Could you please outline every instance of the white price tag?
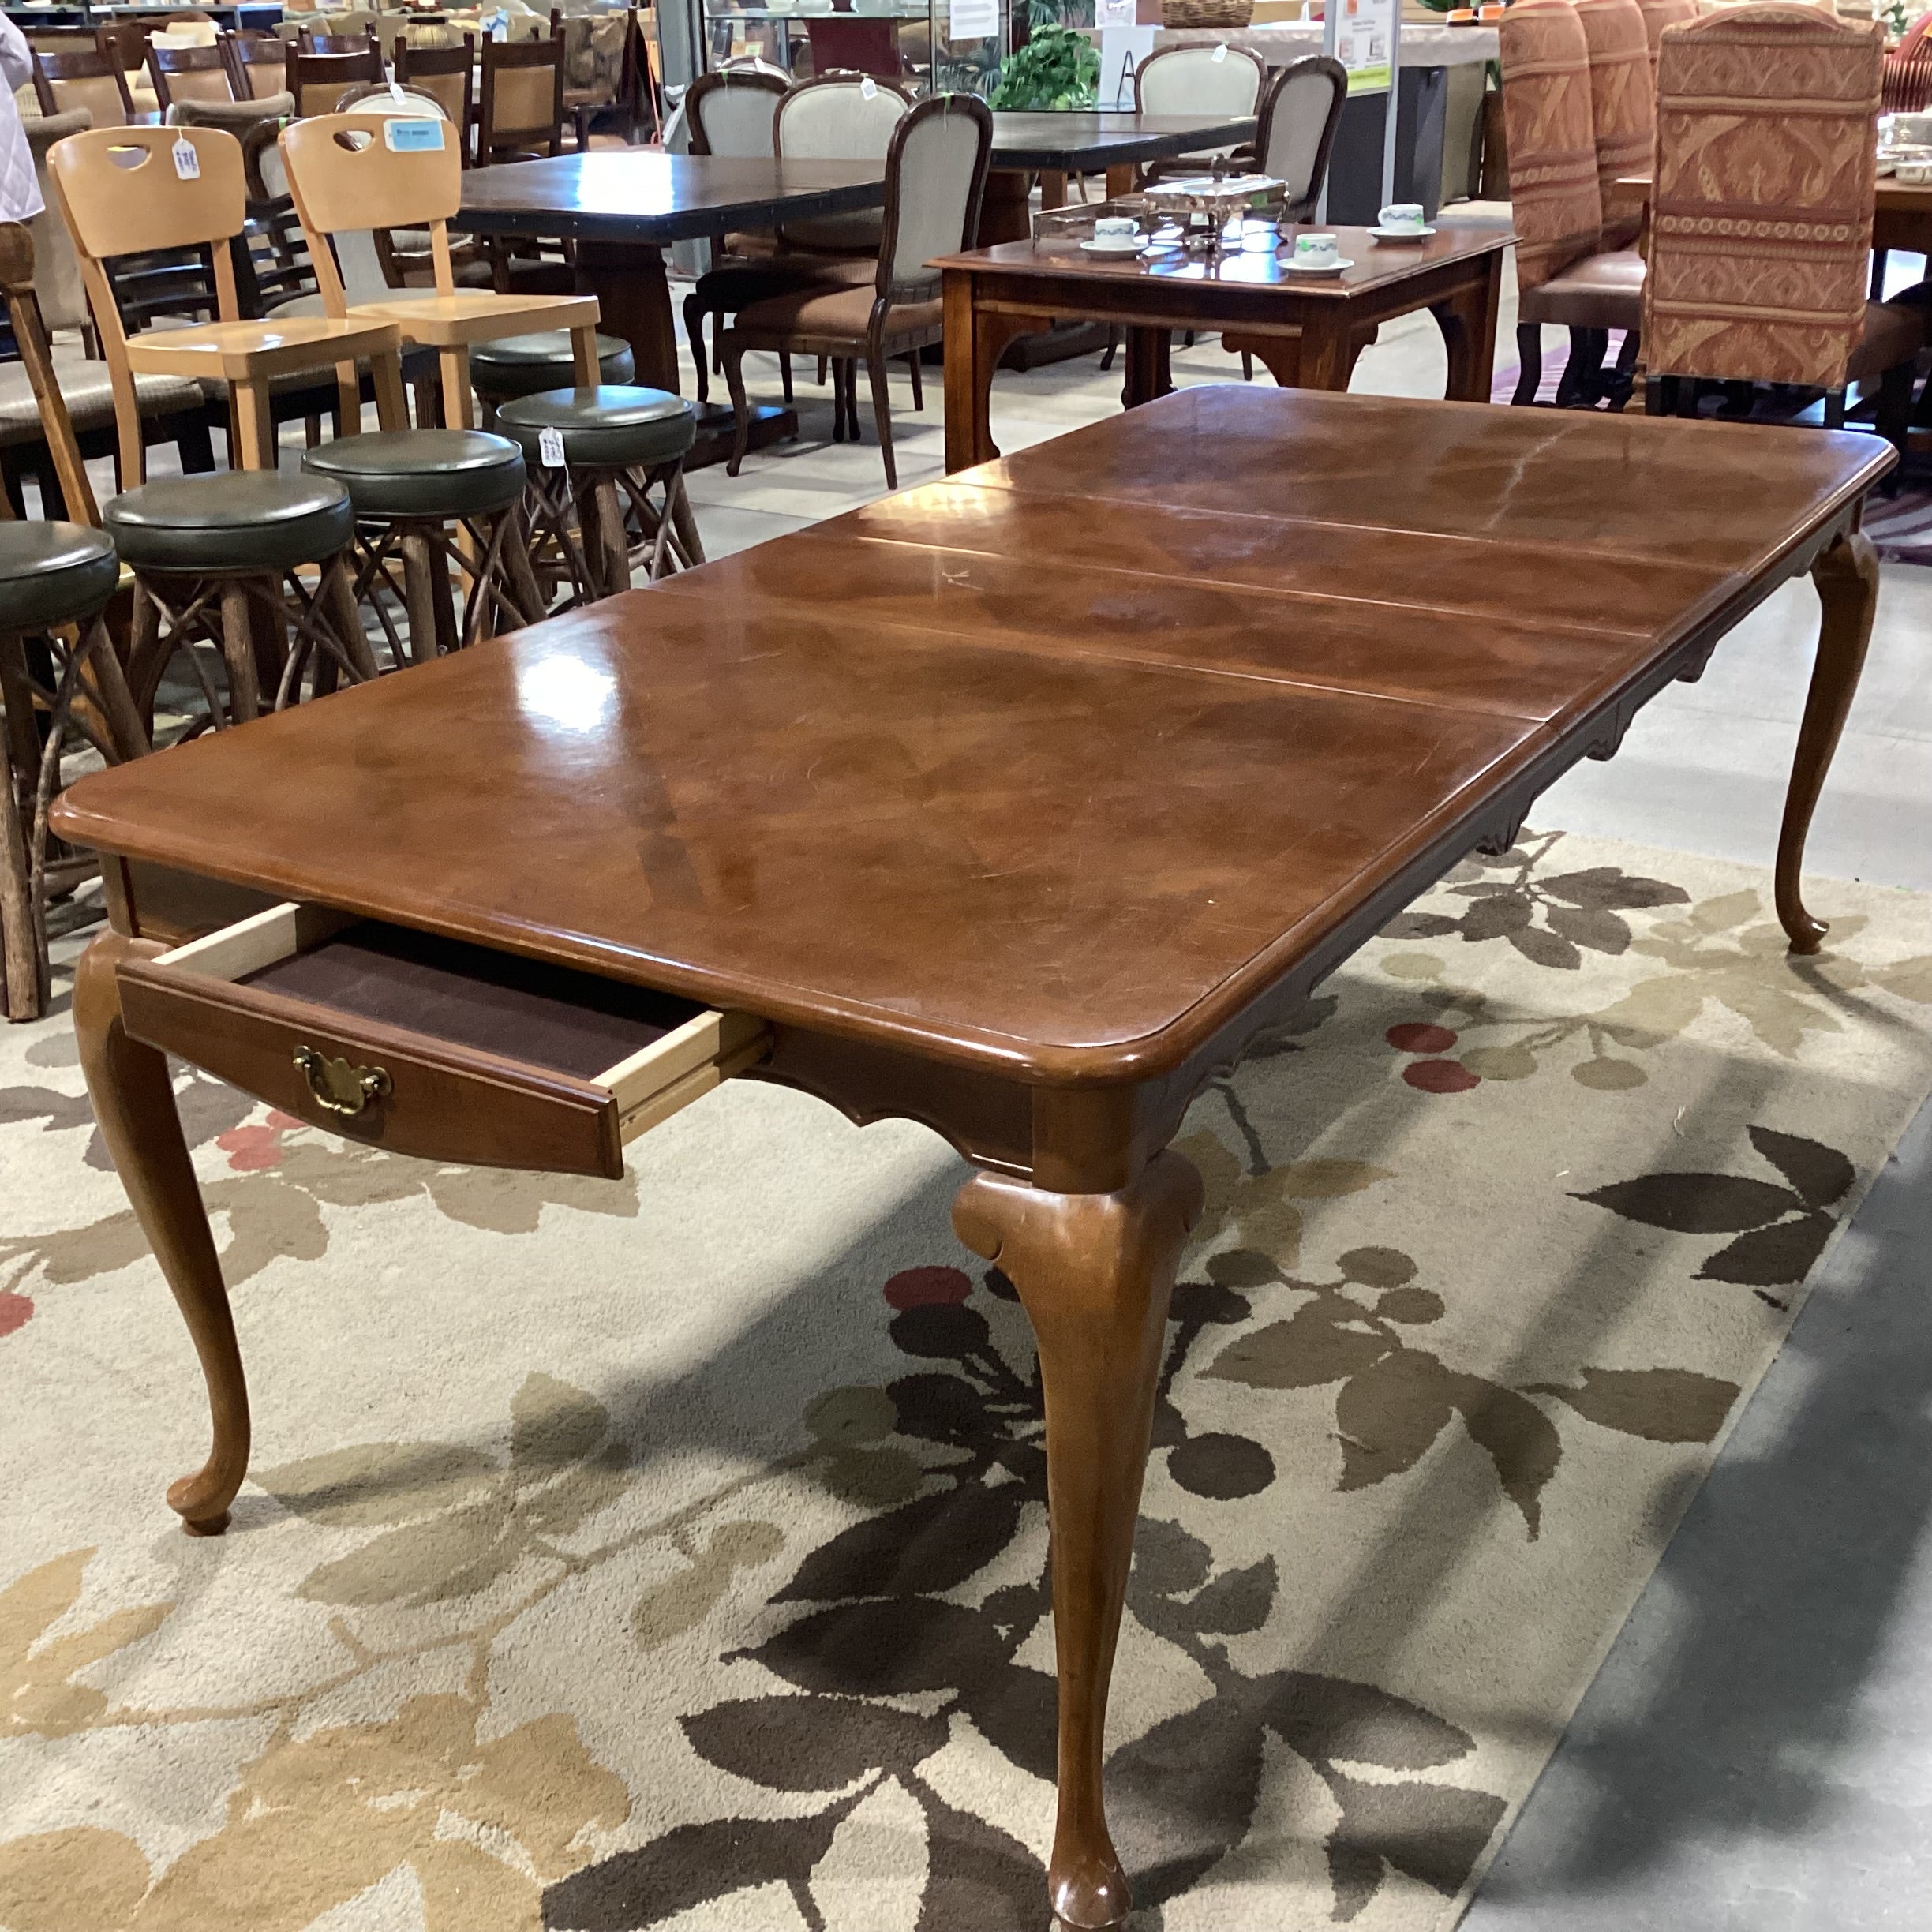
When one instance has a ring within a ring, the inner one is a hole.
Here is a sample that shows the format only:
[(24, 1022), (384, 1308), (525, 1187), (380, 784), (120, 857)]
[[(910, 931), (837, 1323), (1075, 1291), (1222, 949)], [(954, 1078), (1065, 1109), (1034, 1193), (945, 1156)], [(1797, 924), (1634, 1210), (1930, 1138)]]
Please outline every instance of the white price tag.
[(399, 106), (406, 104), (406, 97), (399, 81), (392, 77), (388, 84), (393, 100)]
[(1219, 43), (1215, 46), (1211, 57), (1211, 62), (1217, 64), (1225, 62), (1227, 56), (1227, 43)]
[(878, 91), (874, 80), (868, 73), (862, 80), (861, 91), (862, 97), (868, 101), (876, 97)]
[(185, 182), (198, 180), (200, 173), (198, 152), (193, 144), (184, 136), (177, 140), (171, 150), (174, 170), (178, 179)]
[(560, 470), (565, 466), (565, 453), (564, 440), (560, 430), (552, 425), (541, 429), (539, 439), (540, 460), (545, 467)]

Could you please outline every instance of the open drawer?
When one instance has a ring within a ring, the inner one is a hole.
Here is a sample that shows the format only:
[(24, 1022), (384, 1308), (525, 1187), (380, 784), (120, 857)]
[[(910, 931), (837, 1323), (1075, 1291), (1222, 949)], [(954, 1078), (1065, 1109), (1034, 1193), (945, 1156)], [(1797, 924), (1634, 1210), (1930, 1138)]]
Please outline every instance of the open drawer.
[(453, 1162), (616, 1178), (623, 1172), (623, 1145), (766, 1054), (769, 1031), (756, 1016), (708, 1009), (692, 1001), (318, 907), (284, 904), (152, 959), (124, 962), (118, 976), (126, 1031), (316, 1125), (402, 1153)]

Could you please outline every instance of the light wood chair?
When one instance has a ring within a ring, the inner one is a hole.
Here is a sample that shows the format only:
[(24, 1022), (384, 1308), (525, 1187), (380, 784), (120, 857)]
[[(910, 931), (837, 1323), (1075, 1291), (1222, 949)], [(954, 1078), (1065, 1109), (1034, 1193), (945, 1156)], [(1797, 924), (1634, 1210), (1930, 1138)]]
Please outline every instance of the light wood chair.
[[(447, 228), (461, 205), (462, 159), (455, 129), (438, 122), (446, 137), (437, 148), (397, 151), (384, 133), (391, 117), (365, 110), (296, 122), (283, 132), (280, 152), (328, 315), (392, 325), (406, 342), (434, 348), (440, 356), (444, 420), (451, 428), (469, 429), (475, 422), (467, 358), (471, 344), (541, 331), (567, 330), (572, 339), (572, 380), (581, 387), (597, 384), (597, 299), (587, 295), (507, 294), (456, 287)], [(425, 227), (429, 232), (434, 288), (350, 303), (329, 243), (339, 234), (406, 227)]]
[[(346, 421), (361, 418), (358, 360), (369, 361), (376, 373), (377, 402), (386, 425), (399, 426), (404, 417), (395, 325), (385, 319), (332, 316), (246, 321), (242, 316), (230, 244), (245, 228), (247, 197), (241, 144), (231, 133), (209, 128), (93, 129), (61, 141), (48, 155), (49, 175), (76, 248), (104, 357), (114, 374), (123, 483), (144, 481), (145, 459), (133, 377), (138, 370), (217, 380), (230, 387), (239, 468), (273, 470), (276, 462), (268, 399), (270, 379), (291, 372), (335, 369)], [(212, 259), (219, 320), (196, 327), (155, 330), (129, 338), (106, 267), (120, 256), (206, 248)], [(174, 159), (179, 148), (193, 151), (196, 171), (186, 178)]]

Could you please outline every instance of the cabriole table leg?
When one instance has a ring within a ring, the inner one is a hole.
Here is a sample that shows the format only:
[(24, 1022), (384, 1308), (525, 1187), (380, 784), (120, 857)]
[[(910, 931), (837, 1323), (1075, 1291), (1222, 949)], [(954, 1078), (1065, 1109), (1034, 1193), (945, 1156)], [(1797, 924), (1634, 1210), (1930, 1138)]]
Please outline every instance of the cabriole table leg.
[(90, 945), (77, 972), (73, 1011), (81, 1061), (92, 1103), (116, 1170), (173, 1291), (201, 1361), (211, 1404), (214, 1445), (203, 1468), (171, 1485), (167, 1499), (193, 1535), (219, 1534), (227, 1526), (229, 1507), (246, 1473), (251, 1427), (245, 1383), (228, 1299), (208, 1222), (180, 1125), (165, 1054), (129, 1036), (122, 1024), (116, 972), (122, 959), (153, 957), (166, 948), (110, 932)]
[(1819, 642), (1794, 760), (1776, 862), (1775, 896), (1777, 914), (1795, 953), (1810, 955), (1819, 950), (1828, 927), (1810, 914), (1801, 902), (1800, 878), (1805, 844), (1813, 815), (1859, 683), (1874, 620), (1878, 586), (1878, 564), (1871, 541), (1856, 531), (1839, 540), (1818, 557), (1810, 573), (1822, 608)]
[(1203, 1204), (1200, 1178), (1181, 1155), (1165, 1151), (1123, 1190), (1106, 1194), (1058, 1194), (1007, 1178), (979, 1174), (964, 1185), (954, 1207), (954, 1225), (968, 1246), (1000, 1266), (1017, 1286), (1037, 1335), (1046, 1410), (1053, 1586), (1058, 1681), (1058, 1814), (1049, 1871), (1050, 1897), (1061, 1925), (1082, 1930), (1120, 1926), (1129, 1911), (1129, 1888), (1108, 1833), (1103, 1800), (1103, 1761), (1106, 1699), (1130, 1563), (1168, 1305), (1181, 1246)]

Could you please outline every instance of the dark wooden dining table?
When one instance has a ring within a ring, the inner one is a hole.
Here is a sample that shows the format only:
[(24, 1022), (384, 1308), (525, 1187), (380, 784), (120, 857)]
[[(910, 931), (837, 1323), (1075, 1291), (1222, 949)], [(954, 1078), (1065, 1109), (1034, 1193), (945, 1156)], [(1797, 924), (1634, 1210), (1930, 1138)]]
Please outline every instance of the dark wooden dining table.
[(1220, 331), (1226, 348), (1252, 353), (1282, 386), (1346, 390), (1357, 358), (1382, 322), (1425, 309), (1436, 318), (1448, 351), (1447, 398), (1475, 402), (1489, 398), (1504, 254), (1515, 234), (1506, 223), (1444, 225), (1420, 242), (1380, 243), (1365, 229), (1327, 227), (1350, 267), (1334, 276), (1307, 276), (1288, 267), (1296, 234), (1314, 231), (1315, 224), (1282, 229), (1278, 247), (1270, 230), (1260, 247), (1226, 249), (1211, 260), (1177, 249), (1118, 260), (1093, 256), (1070, 237), (1000, 244), (944, 257), (946, 467), (952, 471), (996, 457), (987, 404), (993, 376), (1013, 339), (1058, 320), (1080, 320), (1125, 328), (1128, 345), (1124, 402), (1131, 408), (1169, 392), (1170, 335), (1177, 330)]
[[(631, 344), (638, 383), (679, 391), (678, 344), (662, 251), (670, 243), (880, 205), (884, 197), (882, 165), (876, 163), (672, 155), (658, 148), (638, 147), (564, 155), (465, 170), (460, 224), (472, 233), (571, 242), (578, 288), (599, 298), (602, 329)], [(986, 239), (1028, 233), (1028, 197), (1036, 172), (1129, 170), (1139, 162), (1214, 148), (1251, 137), (1252, 118), (1145, 117), (1130, 113), (998, 113), (994, 114), (994, 149), (981, 224)], [(721, 403), (703, 411), (687, 468), (727, 459), (732, 447), (732, 411)], [(795, 412), (765, 405), (754, 410), (748, 446), (756, 448), (796, 435)]]
[[(460, 223), (474, 233), (571, 242), (578, 287), (598, 297), (601, 329), (630, 343), (638, 383), (676, 393), (680, 390), (677, 339), (662, 249), (672, 242), (882, 205), (885, 196), (882, 172), (877, 163), (674, 155), (657, 148), (635, 148), (564, 155), (464, 170)], [(728, 459), (732, 446), (732, 411), (721, 404), (702, 411), (687, 469)], [(749, 444), (756, 448), (797, 434), (795, 411), (763, 406), (754, 410)]]
[[(111, 923), (78, 966), (73, 1013), (103, 1137), (197, 1346), (212, 1406), (212, 1452), (168, 1497), (190, 1529), (217, 1533), (247, 1470), (249, 1404), (229, 1303), (175, 1106), (170, 1051), (316, 1125), (402, 1152), (566, 1171), (616, 1172), (621, 1135), (726, 1076), (786, 1083), (863, 1121), (910, 1117), (942, 1134), (971, 1164), (953, 1211), (960, 1237), (1014, 1282), (1035, 1329), (1044, 1395), (1059, 1703), (1058, 1816), (1048, 1883), (1066, 1926), (1119, 1927), (1129, 1894), (1103, 1805), (1104, 1726), (1172, 1282), (1202, 1183), (1170, 1142), (1192, 1099), (1401, 908), (1473, 849), (1507, 849), (1538, 794), (1580, 758), (1612, 755), (1633, 717), (1786, 578), (1810, 573), (1823, 618), (1777, 851), (1776, 907), (1794, 948), (1815, 951), (1824, 933), (1799, 893), (1805, 835), (1859, 674), (1878, 583), (1861, 504), (1894, 457), (1867, 436), (1769, 436), (1750, 426), (1208, 385), (516, 634), (77, 782), (54, 810), (56, 833), (101, 855)], [(344, 1339), (328, 1369), (352, 1402), (359, 1350), (407, 1310), (344, 1282)], [(594, 1054), (675, 1039), (680, 1088), (640, 1082), (633, 1057), (593, 1082)]]

